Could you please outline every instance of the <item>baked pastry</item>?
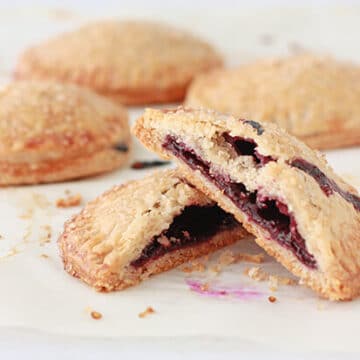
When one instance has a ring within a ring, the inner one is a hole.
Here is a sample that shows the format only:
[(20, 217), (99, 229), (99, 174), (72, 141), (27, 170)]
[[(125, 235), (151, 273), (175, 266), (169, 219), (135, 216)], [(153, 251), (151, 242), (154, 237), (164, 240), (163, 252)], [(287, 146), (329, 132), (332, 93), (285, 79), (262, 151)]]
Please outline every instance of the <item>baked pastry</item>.
[(0, 185), (30, 184), (60, 181), (94, 175), (115, 169), (124, 164), (128, 158), (130, 147), (130, 134), (126, 110), (89, 90), (72, 85), (65, 85), (47, 82), (24, 82), (20, 81), (9, 85), (0, 91)]
[(65, 229), (58, 242), (66, 271), (82, 280), (100, 291), (119, 290), (136, 284), (154, 274), (168, 270), (196, 257), (207, 254), (226, 245), (233, 243), (247, 233), (236, 221), (233, 216), (223, 211), (214, 203), (190, 185), (174, 170), (165, 170), (151, 175), (141, 180), (132, 181), (115, 187), (87, 205), (82, 211), (65, 224)]
[(166, 158), (175, 159), (180, 165), (186, 179), (215, 201), (226, 211), (233, 214), (248, 231), (256, 236), (257, 243), (309, 286), (324, 296), (333, 300), (352, 299), (360, 294), (360, 200), (357, 191), (335, 174), (322, 155), (288, 134), (275, 124), (240, 119), (208, 110), (180, 108), (166, 111), (148, 109), (135, 125), (134, 132), (147, 147)]
[(220, 66), (222, 62), (220, 57), (211, 46), (187, 33), (162, 24), (135, 21), (106, 20), (88, 24), (75, 31), (60, 35), (25, 51), (19, 60), (15, 73), (16, 78), (25, 79), (51, 79), (63, 82), (70, 82), (89, 87), (101, 94), (121, 103), (132, 104), (178, 101), (184, 98), (186, 89), (195, 75), (201, 72)]
[(231, 70), (219, 70), (197, 77), (189, 89), (186, 99), (187, 106), (208, 108), (247, 119), (275, 122), (293, 135), (297, 136), (310, 146), (319, 149), (326, 149), (349, 146), (360, 144), (360, 67), (350, 64), (338, 62), (330, 57), (303, 54), (286, 58), (260, 61)]

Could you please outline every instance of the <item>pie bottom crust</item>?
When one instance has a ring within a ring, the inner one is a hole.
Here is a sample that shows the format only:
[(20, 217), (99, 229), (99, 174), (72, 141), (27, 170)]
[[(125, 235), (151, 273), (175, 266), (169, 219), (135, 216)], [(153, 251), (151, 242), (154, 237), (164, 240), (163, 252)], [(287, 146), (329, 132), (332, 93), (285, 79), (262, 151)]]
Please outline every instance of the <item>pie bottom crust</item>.
[(110, 91), (111, 90), (96, 90), (99, 94), (104, 96), (112, 100), (117, 103), (128, 105), (134, 105), (149, 104), (162, 103), (175, 102), (182, 101), (185, 96), (187, 86), (181, 85), (169, 87), (162, 89), (153, 88), (145, 89), (122, 89)]
[(136, 285), (151, 276), (174, 268), (188, 261), (215, 251), (221, 248), (234, 243), (238, 240), (244, 237), (247, 233), (241, 226), (235, 229), (222, 231), (213, 236), (206, 241), (170, 252), (159, 258), (151, 261), (142, 267), (136, 268), (128, 266), (127, 270), (122, 271), (121, 277), (118, 273), (111, 272), (105, 265), (91, 269), (90, 270), (79, 256), (77, 251), (68, 251), (68, 245), (66, 239), (66, 234), (62, 236), (59, 245), (62, 259), (64, 263), (64, 267), (67, 272), (75, 277), (82, 279), (84, 282), (101, 292), (107, 292), (124, 289), (128, 287)]
[(300, 137), (307, 145), (315, 149), (323, 150), (328, 149), (333, 149), (338, 148), (355, 146), (360, 144), (360, 129), (352, 129), (350, 130), (340, 130), (336, 132), (321, 133), (302, 137)]
[(297, 276), (301, 278), (301, 283), (305, 284), (314, 290), (322, 296), (331, 300), (350, 300), (356, 297), (360, 294), (360, 284), (358, 278), (354, 278), (346, 283), (335, 278), (325, 278), (320, 272), (309, 269), (295, 258), (293, 254), (273, 240), (265, 238), (263, 233), (246, 220), (245, 217), (230, 200), (225, 197), (220, 190), (216, 188), (214, 184), (205, 179), (198, 171), (190, 171), (187, 166), (180, 163), (180, 169), (185, 176), (194, 186), (205, 194), (210, 198), (219, 204), (222, 209), (230, 213), (234, 214), (235, 218), (242, 224), (247, 231), (255, 236), (255, 240), (269, 255), (273, 257), (282, 264), (290, 271)]
[(58, 182), (86, 177), (100, 174), (111, 171), (124, 165), (127, 161), (129, 157), (130, 151), (124, 152), (120, 152), (111, 148), (107, 148), (92, 154), (83, 155), (79, 157), (60, 159), (55, 161), (38, 163), (12, 163), (0, 162), (0, 186), (13, 185), (20, 185)]

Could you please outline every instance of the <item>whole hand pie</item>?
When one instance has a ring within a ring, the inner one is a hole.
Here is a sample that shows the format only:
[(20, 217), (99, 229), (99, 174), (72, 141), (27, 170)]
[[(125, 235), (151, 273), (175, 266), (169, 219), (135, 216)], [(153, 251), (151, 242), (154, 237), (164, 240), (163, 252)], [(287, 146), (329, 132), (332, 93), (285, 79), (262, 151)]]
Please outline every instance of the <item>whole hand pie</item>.
[(186, 101), (187, 106), (208, 108), (247, 119), (275, 122), (292, 134), (300, 138), (310, 146), (318, 149), (335, 148), (360, 144), (360, 67), (354, 65), (339, 62), (329, 57), (324, 57), (302, 54), (283, 59), (259, 61), (236, 69), (215, 71), (197, 77), (188, 90)]
[(16, 78), (25, 79), (51, 79), (63, 82), (70, 82), (89, 87), (99, 93), (121, 103), (135, 104), (176, 101), (184, 99), (186, 89), (194, 76), (201, 72), (220, 66), (222, 62), (220, 57), (211, 46), (187, 33), (162, 24), (147, 22), (108, 20), (89, 24), (75, 31), (60, 35), (25, 51), (19, 60), (15, 73)]
[(65, 85), (47, 82), (29, 82), (21, 81), (9, 85), (0, 92), (0, 185), (31, 184), (68, 180), (97, 174), (109, 171), (119, 167), (125, 163), (129, 156), (130, 144), (130, 134), (126, 110), (89, 90), (72, 85)]
[(87, 205), (82, 211), (65, 224), (65, 229), (58, 242), (66, 271), (82, 280), (100, 291), (119, 290), (136, 284), (154, 274), (168, 270), (198, 256), (204, 255), (242, 238), (246, 233), (232, 215), (227, 213), (189, 184), (174, 170), (166, 170), (136, 181), (115, 187)]
[(180, 165), (184, 176), (194, 185), (219, 204), (222, 209), (232, 214), (247, 230), (255, 235), (257, 243), (309, 286), (324, 296), (334, 300), (352, 299), (360, 294), (360, 199), (356, 191), (333, 172), (324, 157), (284, 131), (275, 124), (243, 120), (209, 110), (179, 108), (172, 110), (146, 110), (145, 114), (138, 120), (134, 129), (135, 133), (148, 148), (167, 158), (175, 159)]

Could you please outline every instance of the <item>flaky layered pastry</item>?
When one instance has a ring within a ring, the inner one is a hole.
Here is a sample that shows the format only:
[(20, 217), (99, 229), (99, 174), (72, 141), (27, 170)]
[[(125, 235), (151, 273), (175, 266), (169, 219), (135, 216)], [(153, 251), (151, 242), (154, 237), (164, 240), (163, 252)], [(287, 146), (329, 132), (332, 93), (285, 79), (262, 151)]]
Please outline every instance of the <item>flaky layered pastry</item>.
[(209, 110), (179, 108), (171, 110), (156, 110), (148, 109), (135, 125), (134, 132), (144, 145), (164, 157), (177, 160), (186, 179), (219, 204), (223, 210), (233, 214), (247, 230), (256, 236), (257, 243), (309, 286), (327, 298), (334, 300), (352, 299), (360, 294), (360, 199), (356, 190), (336, 175), (321, 154), (313, 150), (274, 124), (241, 119)]
[(87, 205), (81, 212), (65, 224), (65, 229), (58, 242), (66, 271), (79, 278), (99, 291), (119, 290), (136, 284), (152, 275), (168, 270), (196, 257), (207, 254), (242, 238), (246, 233), (232, 215), (225, 212), (212, 201), (185, 181), (175, 169), (158, 172), (143, 179), (134, 181), (115, 187)]
[(262, 60), (234, 69), (212, 71), (196, 78), (189, 89), (186, 98), (186, 106), (201, 107), (213, 109), (247, 119), (274, 122), (301, 139), (310, 146), (319, 149), (335, 148), (360, 144), (360, 67), (352, 64), (343, 63), (326, 56), (316, 56), (308, 54), (302, 54), (281, 59)]
[(9, 85), (0, 91), (0, 185), (32, 184), (68, 180), (97, 174), (109, 171), (121, 166), (128, 158), (131, 141), (126, 109), (88, 90), (72, 85), (65, 85), (49, 82), (20, 81)]
[(20, 58), (15, 71), (16, 79), (51, 79), (63, 82), (70, 82), (89, 87), (101, 94), (121, 103), (134, 104), (177, 101), (184, 99), (186, 88), (196, 74), (221, 66), (222, 62), (220, 57), (212, 47), (203, 41), (185, 32), (165, 25), (142, 21), (105, 20), (85, 25), (77, 30), (57, 36), (45, 42), (26, 50)]

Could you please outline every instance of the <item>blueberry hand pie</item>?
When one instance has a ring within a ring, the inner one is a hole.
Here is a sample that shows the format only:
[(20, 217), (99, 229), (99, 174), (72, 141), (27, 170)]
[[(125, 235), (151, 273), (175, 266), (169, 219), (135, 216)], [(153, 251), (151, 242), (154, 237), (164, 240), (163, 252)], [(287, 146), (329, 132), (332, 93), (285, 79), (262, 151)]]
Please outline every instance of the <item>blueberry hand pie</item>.
[(66, 271), (100, 291), (119, 290), (136, 284), (154, 274), (168, 270), (196, 257), (207, 254), (226, 245), (232, 244), (243, 237), (246, 233), (232, 215), (224, 211), (183, 179), (176, 170), (166, 170), (149, 176), (141, 180), (132, 181), (126, 184), (115, 187), (87, 205), (82, 211), (65, 224), (65, 229), (58, 242)]
[(129, 156), (131, 139), (126, 110), (121, 105), (117, 106), (110, 101), (86, 89), (71, 85), (65, 85), (49, 82), (20, 81), (11, 84), (0, 91), (0, 185), (31, 184), (63, 181), (102, 173), (118, 168), (126, 162)]
[(208, 110), (179, 108), (172, 110), (156, 110), (148, 109), (135, 125), (134, 132), (147, 147), (166, 158), (176, 159), (187, 180), (219, 204), (222, 209), (232, 214), (250, 232), (255, 235), (258, 244), (296, 275), (306, 284), (324, 296), (334, 300), (352, 299), (360, 294), (360, 199), (356, 191), (333, 172), (324, 157), (284, 131), (274, 124), (241, 119)]
[(276, 123), (314, 148), (322, 149), (349, 146), (360, 144), (360, 67), (352, 64), (342, 63), (326, 56), (316, 56), (308, 54), (302, 54), (283, 59), (263, 60), (234, 69), (220, 70), (198, 76), (192, 84), (187, 94), (186, 102), (187, 106), (204, 107), (241, 117)]
[(15, 73), (16, 79), (50, 79), (62, 82), (74, 83), (88, 87), (101, 94), (108, 97), (117, 102), (128, 104), (157, 103), (183, 100), (187, 88), (194, 76), (202, 72), (221, 66), (223, 60), (210, 45), (186, 32), (163, 24), (141, 21), (122, 21), (113, 19), (89, 23), (74, 31), (59, 35), (44, 42), (27, 49), (20, 58)]

